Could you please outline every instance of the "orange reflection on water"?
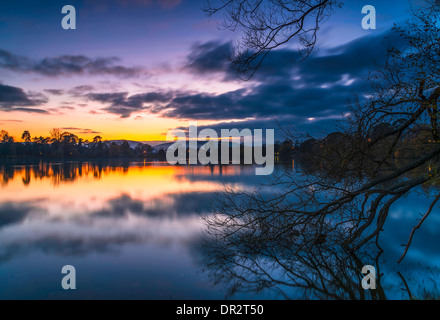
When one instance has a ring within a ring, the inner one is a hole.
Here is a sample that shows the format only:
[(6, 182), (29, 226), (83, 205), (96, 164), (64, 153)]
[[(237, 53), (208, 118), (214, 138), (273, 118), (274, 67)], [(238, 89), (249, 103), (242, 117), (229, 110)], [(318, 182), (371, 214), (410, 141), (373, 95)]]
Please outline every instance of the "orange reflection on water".
[[(140, 163), (109, 165), (90, 163), (66, 162), (68, 163), (40, 163), (35, 165), (17, 166), (0, 166), (0, 175), (3, 179), (1, 187), (0, 202), (15, 201), (45, 201), (47, 210), (57, 215), (79, 214), (104, 208), (109, 200), (119, 197), (123, 194), (143, 202), (159, 200), (166, 203), (169, 194), (215, 192), (223, 190), (224, 184), (216, 180), (203, 180), (203, 177), (236, 175), (247, 168), (236, 166), (171, 166), (161, 163), (152, 164)], [(198, 179), (190, 179), (194, 176)]]

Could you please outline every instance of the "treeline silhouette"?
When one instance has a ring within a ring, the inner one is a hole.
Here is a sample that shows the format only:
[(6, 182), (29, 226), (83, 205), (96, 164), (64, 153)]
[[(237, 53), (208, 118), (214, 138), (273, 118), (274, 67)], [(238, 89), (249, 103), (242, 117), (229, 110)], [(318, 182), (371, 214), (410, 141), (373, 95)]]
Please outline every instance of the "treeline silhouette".
[[(139, 158), (164, 161), (166, 160), (166, 148), (162, 148), (157, 151), (149, 144), (139, 143), (133, 148), (126, 140), (120, 143), (104, 141), (101, 136), (94, 137), (91, 141), (80, 138), (76, 135), (69, 132), (62, 132), (58, 129), (52, 129), (49, 137), (37, 137), (31, 138), (30, 131), (24, 131), (20, 141), (16, 141), (7, 131), (3, 130), (0, 133), (0, 158), (5, 159), (11, 158), (26, 159), (101, 159), (130, 158)], [(291, 139), (283, 142), (277, 141), (274, 146), (275, 154), (275, 160), (278, 162), (292, 162), (293, 146)], [(243, 160), (245, 146), (241, 145), (241, 160)], [(219, 161), (221, 157), (221, 147), (219, 142), (218, 148), (219, 150)], [(265, 149), (263, 146), (263, 154), (265, 154)], [(232, 152), (230, 154), (232, 158)]]
[(154, 158), (165, 157), (165, 152), (154, 153), (151, 145), (140, 143), (133, 149), (128, 142), (124, 141), (120, 144), (113, 142), (104, 142), (101, 136), (94, 137), (92, 141), (82, 139), (76, 135), (69, 132), (62, 132), (58, 129), (52, 129), (49, 137), (37, 137), (31, 138), (30, 131), (24, 131), (21, 137), (21, 141), (17, 141), (6, 131), (2, 130), (0, 133), (0, 158), (28, 158), (51, 159), (69, 159), (92, 158)]
[[(300, 142), (296, 141), (294, 147), (294, 157), (302, 166), (307, 173), (323, 170), (334, 179), (347, 174), (363, 175), (373, 175), (397, 167), (406, 166), (415, 160), (418, 155), (427, 153), (440, 143), (432, 138), (432, 130), (428, 126), (418, 125), (408, 129), (405, 135), (395, 132), (395, 125), (384, 122), (372, 126), (371, 132), (364, 136), (354, 136), (344, 132), (333, 132), (321, 139), (310, 138)], [(418, 172), (433, 171), (440, 158), (436, 157), (433, 163), (426, 163), (417, 167)], [(365, 146), (362, 152), (353, 152), (354, 147)], [(396, 123), (402, 123), (402, 119)]]

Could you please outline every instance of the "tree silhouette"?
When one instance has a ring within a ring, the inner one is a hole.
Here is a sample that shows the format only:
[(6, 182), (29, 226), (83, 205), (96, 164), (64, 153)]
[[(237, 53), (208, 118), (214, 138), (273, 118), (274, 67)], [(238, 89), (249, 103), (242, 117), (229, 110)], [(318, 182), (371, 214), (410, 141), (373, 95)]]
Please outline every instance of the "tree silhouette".
[(52, 142), (59, 142), (61, 139), (61, 133), (60, 129), (55, 128), (50, 131), (50, 136), (52, 140)]
[(95, 136), (92, 142), (80, 138), (76, 135), (69, 132), (63, 132), (58, 129), (52, 129), (50, 132), (50, 137), (45, 137), (41, 136), (32, 138), (28, 130), (24, 131), (21, 137), (25, 144), (21, 143), (15, 143), (13, 137), (11, 137), (7, 131), (3, 130), (0, 133), (0, 157), (5, 158), (13, 158), (47, 159), (63, 159), (98, 158), (102, 159), (111, 158), (127, 158), (138, 157), (143, 159), (148, 158), (154, 161), (159, 156), (151, 154), (153, 149), (150, 145), (141, 143), (135, 148), (131, 148), (126, 140), (120, 145), (113, 143), (104, 142), (101, 136)]
[(8, 132), (4, 130), (1, 130), (0, 133), (0, 140), (2, 143), (6, 143), (10, 141), (11, 137), (10, 137)]
[(408, 45), (403, 49), (392, 49), (384, 67), (372, 73), (367, 83), (372, 90), (362, 98), (356, 98), (350, 110), (350, 116), (343, 125), (343, 132), (331, 135), (322, 140), (309, 140), (309, 156), (304, 157), (310, 170), (284, 173), (273, 177), (268, 184), (275, 193), (267, 193), (267, 188), (250, 192), (233, 189), (228, 190), (224, 201), (217, 207), (216, 214), (207, 220), (207, 227), (214, 231), (214, 237), (223, 240), (244, 233), (248, 235), (263, 233), (274, 239), (297, 238), (296, 248), (305, 255), (317, 245), (330, 242), (341, 246), (350, 252), (355, 252), (373, 240), (377, 242), (392, 207), (408, 193), (423, 188), (424, 194), (431, 202), (422, 215), (422, 219), (411, 232), (400, 261), (405, 257), (415, 232), (428, 217), (440, 199), (438, 188), (440, 180), (440, 146), (438, 120), (438, 106), (440, 95), (440, 68), (437, 62), (440, 56), (440, 44), (439, 6), (429, 10), (415, 11), (412, 19), (408, 21), (405, 28), (395, 27), (396, 31)]
[(31, 142), (31, 136), (30, 132), (26, 130), (27, 131), (24, 131), (21, 137), (21, 138), (24, 142), (29, 143)]
[(95, 136), (93, 139), (93, 143), (96, 144), (100, 142), (102, 142), (102, 137), (100, 136)]
[(242, 31), (242, 37), (238, 42), (232, 60), (235, 66), (240, 72), (244, 72), (248, 77), (252, 76), (262, 63), (265, 57), (273, 50), (291, 42), (298, 45), (300, 56), (291, 58), (299, 61), (308, 57), (314, 49), (317, 39), (317, 35), (321, 25), (336, 9), (341, 7), (344, 1), (338, 0), (306, 0), (302, 1), (290, 0), (208, 0), (205, 11), (211, 16), (220, 12), (223, 13), (224, 19), (221, 27), (229, 29)]

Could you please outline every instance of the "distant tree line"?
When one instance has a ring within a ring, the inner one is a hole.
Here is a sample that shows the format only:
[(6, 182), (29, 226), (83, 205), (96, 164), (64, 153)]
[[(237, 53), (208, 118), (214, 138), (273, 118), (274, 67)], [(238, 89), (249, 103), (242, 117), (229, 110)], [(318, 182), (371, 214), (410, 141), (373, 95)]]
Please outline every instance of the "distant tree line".
[[(386, 161), (387, 165), (391, 167), (398, 167), (407, 165), (415, 159), (417, 155), (426, 153), (434, 146), (439, 143), (432, 137), (432, 129), (426, 125), (418, 125), (413, 127), (404, 134), (400, 134), (400, 140), (396, 142), (395, 124), (385, 122), (374, 125), (370, 133), (363, 136), (357, 136), (354, 142), (353, 137), (344, 132), (334, 132), (321, 139), (310, 138), (300, 142), (296, 141), (294, 148), (294, 157), (301, 163), (302, 167), (310, 173), (313, 171), (323, 170), (335, 178), (349, 173), (355, 175), (365, 175), (374, 176), (378, 172), (378, 167)], [(372, 147), (368, 148), (368, 152), (360, 153), (353, 153), (353, 144), (359, 146), (368, 145), (376, 141)], [(432, 168), (427, 162), (422, 169), (430, 171)], [(404, 120), (399, 120), (395, 123), (400, 124)]]
[[(101, 136), (94, 137), (91, 141), (80, 138), (76, 135), (69, 132), (62, 132), (58, 129), (52, 129), (48, 137), (36, 136), (32, 138), (31, 133), (27, 130), (23, 132), (19, 141), (16, 141), (6, 130), (1, 130), (0, 135), (0, 158), (20, 158), (61, 159), (102, 158), (145, 158), (166, 161), (166, 149), (162, 148), (156, 152), (150, 144), (139, 143), (134, 149), (126, 140), (120, 143), (104, 141)], [(277, 141), (274, 146), (275, 154), (275, 160), (278, 162), (291, 162), (293, 153), (293, 146), (292, 141), (288, 140), (282, 142)], [(242, 144), (240, 153), (243, 161), (244, 147)], [(218, 156), (221, 157), (221, 151)]]
[(114, 142), (104, 142), (101, 136), (96, 136), (91, 141), (80, 138), (76, 135), (68, 132), (62, 132), (58, 129), (52, 129), (49, 137), (37, 136), (31, 138), (30, 131), (24, 131), (21, 137), (21, 141), (17, 141), (4, 130), (0, 130), (0, 158), (32, 158), (55, 159), (101, 158), (146, 158), (157, 157), (160, 156), (152, 153), (153, 149), (151, 145), (140, 143), (134, 148), (130, 147), (129, 142), (123, 141), (121, 145)]

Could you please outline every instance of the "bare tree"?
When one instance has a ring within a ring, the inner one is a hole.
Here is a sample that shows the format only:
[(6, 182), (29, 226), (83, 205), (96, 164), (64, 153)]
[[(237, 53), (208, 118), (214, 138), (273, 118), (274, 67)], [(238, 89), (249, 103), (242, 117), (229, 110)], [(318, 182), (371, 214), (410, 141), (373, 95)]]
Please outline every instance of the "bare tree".
[[(304, 273), (289, 264), (299, 261), (310, 263), (322, 252), (320, 248), (340, 248), (346, 252), (354, 254), (373, 241), (379, 244), (379, 238), (391, 209), (404, 195), (417, 190), (432, 201), (420, 220), (411, 232), (400, 261), (405, 257), (415, 232), (428, 217), (440, 199), (439, 185), (440, 179), (439, 155), (440, 151), (439, 125), (440, 71), (436, 62), (440, 56), (440, 38), (439, 13), (435, 9), (416, 12), (405, 28), (394, 27), (406, 44), (405, 48), (391, 50), (386, 65), (378, 71), (372, 72), (368, 82), (369, 92), (354, 100), (348, 120), (343, 125), (343, 131), (315, 143), (311, 152), (302, 158), (310, 170), (299, 172), (286, 172), (276, 177), (266, 185), (252, 192), (233, 189), (227, 191), (225, 200), (218, 205), (215, 214), (206, 218), (207, 237), (219, 245), (227, 252), (228, 247), (241, 249), (226, 257), (225, 263), (231, 258), (235, 264), (248, 248), (256, 248), (278, 264), (283, 264), (296, 275), (288, 280), (293, 281)], [(284, 260), (275, 260), (275, 250), (293, 250), (292, 261), (286, 264)], [(242, 272), (254, 270), (253, 259), (239, 265)], [(258, 269), (266, 277), (272, 276), (268, 269)], [(234, 274), (243, 280), (239, 273)], [(265, 286), (259, 282), (254, 285)]]
[(309, 56), (315, 46), (320, 25), (333, 13), (334, 9), (342, 6), (343, 0), (307, 0), (303, 1), (291, 0), (219, 0), (209, 1), (205, 10), (210, 16), (222, 12), (225, 16), (221, 27), (242, 32), (242, 37), (239, 41), (232, 59), (237, 70), (250, 77), (260, 66), (264, 59), (270, 51), (291, 42), (297, 45), (301, 56), (300, 60)]

